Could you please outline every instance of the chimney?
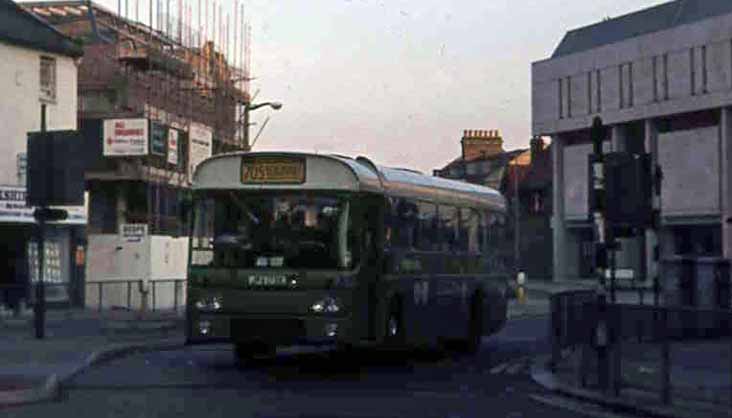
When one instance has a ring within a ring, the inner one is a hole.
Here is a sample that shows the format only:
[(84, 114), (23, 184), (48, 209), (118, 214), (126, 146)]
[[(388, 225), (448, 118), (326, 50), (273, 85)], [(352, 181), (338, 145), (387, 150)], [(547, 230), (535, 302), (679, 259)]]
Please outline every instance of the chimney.
[(543, 152), (544, 148), (544, 142), (542, 138), (538, 136), (532, 138), (530, 142), (531, 158), (532, 162), (536, 160), (541, 152)]

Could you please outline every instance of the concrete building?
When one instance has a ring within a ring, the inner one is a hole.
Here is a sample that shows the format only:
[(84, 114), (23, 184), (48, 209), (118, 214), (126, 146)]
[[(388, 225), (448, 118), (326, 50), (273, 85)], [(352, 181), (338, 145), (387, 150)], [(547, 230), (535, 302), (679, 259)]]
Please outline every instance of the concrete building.
[[(37, 280), (37, 248), (34, 232), (33, 208), (26, 206), (26, 153), (28, 133), (41, 130), (41, 104), (47, 104), (47, 130), (77, 130), (77, 80), (78, 64), (83, 52), (74, 42), (10, 0), (0, 0), (0, 93), (0, 123), (2, 127), (0, 134), (0, 305), (16, 305), (20, 299), (28, 300), (31, 282)], [(65, 303), (78, 301), (78, 284), (82, 280), (77, 261), (77, 251), (83, 252), (86, 215), (83, 207), (72, 208), (69, 219), (51, 224), (47, 231), (45, 281), (50, 284), (47, 295), (51, 302)]]
[(724, 221), (732, 216), (732, 107), (732, 3), (728, 0), (676, 0), (657, 6), (569, 31), (549, 58), (532, 65), (532, 134), (551, 136), (554, 180), (553, 254), (554, 276), (560, 279), (591, 276), (592, 232), (588, 217), (588, 155), (593, 151), (588, 131), (594, 117), (599, 116), (611, 127), (611, 138), (605, 145), (606, 150), (649, 151), (664, 173), (660, 202), (662, 227), (658, 236), (648, 232), (636, 238), (621, 240), (622, 249), (618, 256), (618, 267), (633, 271), (635, 277), (642, 279), (655, 277), (658, 267), (651, 257), (658, 243), (661, 254), (732, 255), (732, 224)]
[[(188, 224), (182, 209), (188, 199), (193, 170), (201, 161), (217, 153), (248, 149), (245, 121), (242, 114), (249, 102), (248, 83), (243, 41), (237, 65), (223, 51), (222, 39), (214, 43), (192, 28), (190, 16), (157, 16), (146, 24), (120, 15), (98, 4), (84, 1), (25, 2), (22, 6), (83, 45), (84, 58), (79, 67), (78, 110), (75, 102), (68, 108), (79, 121), (79, 128), (85, 140), (86, 184), (90, 197), (88, 238), (89, 246), (86, 275), (90, 281), (142, 280), (148, 299), (148, 306), (169, 307), (184, 300), (184, 286), (173, 281), (187, 278)], [(142, 297), (136, 282), (131, 296), (127, 298), (127, 283), (108, 283), (102, 291), (104, 306), (141, 306)], [(95, 287), (89, 287), (86, 300), (88, 305), (96, 307), (100, 294)]]

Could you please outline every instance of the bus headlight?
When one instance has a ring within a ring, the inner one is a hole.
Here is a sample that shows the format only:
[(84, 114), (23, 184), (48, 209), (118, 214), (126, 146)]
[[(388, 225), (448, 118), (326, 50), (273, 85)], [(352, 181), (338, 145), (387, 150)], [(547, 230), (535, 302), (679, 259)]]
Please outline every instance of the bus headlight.
[(222, 306), (222, 300), (220, 296), (210, 296), (208, 297), (204, 297), (195, 302), (195, 306), (198, 310), (205, 311), (217, 311), (221, 310)]
[(331, 314), (340, 312), (341, 308), (341, 304), (339, 300), (335, 298), (331, 297), (326, 297), (317, 301), (311, 306), (310, 310), (315, 313), (326, 313)]

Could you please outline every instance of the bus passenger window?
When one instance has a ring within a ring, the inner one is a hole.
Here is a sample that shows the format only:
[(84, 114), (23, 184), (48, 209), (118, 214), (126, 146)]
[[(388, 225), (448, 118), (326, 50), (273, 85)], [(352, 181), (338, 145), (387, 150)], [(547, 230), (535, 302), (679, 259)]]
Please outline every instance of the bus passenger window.
[(479, 238), (479, 216), (478, 212), (472, 209), (464, 208), (462, 210), (461, 208), (459, 241), (461, 250), (470, 252), (471, 253), (477, 253), (480, 251)]
[(441, 205), (438, 209), (440, 228), (440, 249), (443, 251), (453, 251), (457, 250), (457, 241), (458, 213), (457, 209), (454, 207)]
[(425, 251), (432, 251), (438, 249), (437, 242), (437, 205), (425, 202), (418, 202), (419, 216), (419, 224), (417, 234), (417, 249)]
[(395, 207), (394, 226), (392, 233), (392, 242), (394, 246), (401, 248), (413, 248), (415, 244), (416, 231), (417, 225), (417, 205), (405, 199), (398, 199)]

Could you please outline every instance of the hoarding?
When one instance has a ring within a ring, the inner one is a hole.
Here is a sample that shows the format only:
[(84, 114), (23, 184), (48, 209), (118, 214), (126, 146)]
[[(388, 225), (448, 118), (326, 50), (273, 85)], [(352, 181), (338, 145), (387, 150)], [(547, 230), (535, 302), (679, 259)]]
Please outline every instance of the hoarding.
[(213, 131), (208, 127), (203, 125), (193, 123), (190, 128), (189, 139), (189, 179), (192, 179), (196, 166), (206, 159), (212, 156)]
[(179, 141), (179, 133), (177, 129), (170, 128), (168, 131), (168, 135), (167, 139), (168, 143), (167, 152), (167, 162), (174, 165), (178, 165)]
[(148, 154), (148, 143), (149, 131), (147, 119), (112, 119), (104, 121), (103, 138), (104, 141), (103, 150), (103, 156), (143, 156)]

